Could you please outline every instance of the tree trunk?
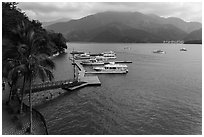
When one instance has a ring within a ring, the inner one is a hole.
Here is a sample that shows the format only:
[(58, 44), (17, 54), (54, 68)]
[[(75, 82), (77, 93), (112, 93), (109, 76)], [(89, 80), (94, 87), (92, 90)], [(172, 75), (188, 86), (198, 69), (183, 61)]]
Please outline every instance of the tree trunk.
[(25, 85), (26, 77), (24, 75), (23, 86), (21, 92), (21, 99), (20, 110), (20, 114), (22, 114), (23, 108), (23, 101), (24, 93)]
[(7, 102), (7, 104), (9, 104), (11, 100), (13, 88), (13, 84), (14, 86), (13, 81), (10, 85), (9, 83), (10, 89), (9, 98)]
[(32, 76), (30, 76), (30, 81), (29, 85), (30, 83), (29, 88), (30, 89), (29, 96), (30, 110), (30, 134), (32, 134), (32, 97), (31, 99), (32, 91), (31, 87), (32, 85)]

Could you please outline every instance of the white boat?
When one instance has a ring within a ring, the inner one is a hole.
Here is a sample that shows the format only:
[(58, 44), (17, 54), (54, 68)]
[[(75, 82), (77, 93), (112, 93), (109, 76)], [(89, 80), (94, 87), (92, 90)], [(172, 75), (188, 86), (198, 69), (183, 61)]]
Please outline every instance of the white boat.
[(115, 64), (114, 62), (110, 62), (110, 64), (105, 65), (102, 67), (95, 67), (93, 68), (94, 70), (99, 71), (103, 73), (107, 73), (118, 74), (124, 73), (122, 74), (128, 73), (128, 69), (127, 65), (119, 64)]
[(90, 59), (91, 57), (89, 54), (85, 53), (84, 54), (80, 54), (75, 56), (74, 58), (77, 59)]
[(154, 50), (153, 53), (163, 54), (167, 53), (165, 51), (161, 50)]
[(84, 54), (84, 52), (82, 51), (74, 51), (74, 50), (69, 54)]
[(107, 54), (112, 54), (116, 55), (117, 54), (113, 51), (108, 51), (101, 53), (102, 55)]
[(103, 56), (97, 56), (94, 58), (98, 61), (108, 62), (106, 61), (109, 59)]
[(109, 51), (101, 53), (103, 57), (105, 57), (107, 59), (116, 59), (117, 57), (116, 58), (116, 53), (112, 51)]
[(103, 54), (103, 58), (104, 57), (108, 59), (116, 59), (117, 58), (115, 54)]
[(59, 52), (56, 52), (58, 53), (51, 55), (54, 57), (58, 56), (59, 54)]
[(96, 58), (93, 59), (85, 60), (80, 63), (83, 65), (104, 65), (104, 61), (97, 60)]
[(187, 49), (185, 48), (181, 48), (180, 51), (187, 51)]

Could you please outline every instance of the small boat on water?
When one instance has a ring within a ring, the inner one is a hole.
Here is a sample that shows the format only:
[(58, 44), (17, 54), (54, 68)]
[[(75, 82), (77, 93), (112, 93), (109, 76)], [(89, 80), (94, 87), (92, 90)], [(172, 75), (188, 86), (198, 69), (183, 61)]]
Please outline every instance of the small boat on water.
[(59, 55), (59, 52), (56, 53), (51, 56), (55, 57)]
[(113, 51), (108, 51), (101, 53), (102, 55), (107, 54), (112, 54), (116, 55), (117, 54)]
[(161, 50), (154, 50), (153, 53), (163, 54), (167, 53), (165, 51)]
[(84, 54), (80, 54), (75, 56), (74, 59), (80, 60), (81, 59), (90, 59), (91, 57), (89, 54), (85, 53)]
[(110, 64), (105, 65), (102, 67), (94, 67), (93, 69), (97, 71), (99, 71), (103, 73), (116, 74), (124, 74), (128, 73), (128, 66), (127, 65), (119, 64), (115, 64), (115, 62), (110, 62)]
[(101, 53), (103, 55), (101, 56), (107, 59), (116, 59), (117, 57), (116, 58), (116, 53), (112, 51), (109, 51)]
[(187, 51), (187, 49), (185, 48), (181, 48), (180, 51)]
[(101, 60), (106, 61), (110, 59), (116, 59), (117, 58), (115, 54), (103, 54), (102, 56), (98, 56), (94, 57), (98, 60)]
[(129, 47), (124, 47), (125, 50), (131, 50), (131, 48)]
[(83, 65), (104, 65), (104, 61), (98, 60), (95, 58), (94, 59), (84, 60), (80, 63)]
[(103, 54), (103, 58), (104, 57), (108, 59), (116, 59), (117, 58), (115, 54)]
[(82, 51), (74, 51), (74, 50), (69, 54), (84, 54), (84, 52)]

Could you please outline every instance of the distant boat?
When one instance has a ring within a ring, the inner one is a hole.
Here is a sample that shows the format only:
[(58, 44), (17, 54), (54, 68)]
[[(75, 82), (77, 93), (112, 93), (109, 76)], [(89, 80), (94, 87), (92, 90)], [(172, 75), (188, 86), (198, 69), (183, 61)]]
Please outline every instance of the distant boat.
[(100, 56), (96, 56), (97, 61), (98, 60), (102, 60), (115, 59), (117, 58), (115, 53), (102, 53), (102, 55)]
[(58, 53), (51, 55), (54, 57), (59, 55), (59, 52), (56, 52)]
[(115, 55), (117, 54), (113, 51), (108, 51), (101, 53), (102, 55), (107, 54), (111, 54)]
[(165, 51), (161, 50), (154, 50), (153, 53), (163, 54), (167, 53)]
[(116, 59), (117, 58), (115, 54), (103, 54), (103, 57), (109, 59)]
[(114, 62), (110, 62), (110, 64), (105, 65), (102, 67), (94, 67), (93, 69), (97, 71), (99, 71), (103, 73), (116, 74), (123, 74), (128, 73), (128, 69), (127, 65), (119, 64), (115, 64)]
[(80, 51), (73, 51), (69, 54), (84, 54), (84, 52)]
[(129, 47), (124, 47), (125, 50), (131, 50), (131, 48)]
[(101, 53), (103, 57), (107, 58), (108, 59), (116, 59), (117, 57), (116, 58), (116, 53), (113, 51), (108, 51)]
[(80, 63), (83, 65), (104, 65), (104, 61), (98, 60), (95, 58), (93, 59), (85, 60)]
[(185, 48), (181, 48), (180, 51), (187, 51), (187, 49)]
[(75, 56), (74, 59), (79, 59), (77, 60), (84, 59), (90, 59), (91, 57), (89, 54), (85, 53), (84, 54), (80, 54)]

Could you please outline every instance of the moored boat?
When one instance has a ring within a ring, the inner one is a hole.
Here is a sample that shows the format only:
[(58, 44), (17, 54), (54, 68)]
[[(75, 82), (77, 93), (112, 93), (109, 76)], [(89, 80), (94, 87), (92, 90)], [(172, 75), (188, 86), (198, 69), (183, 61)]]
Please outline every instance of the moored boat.
[(185, 48), (181, 48), (180, 51), (187, 51), (187, 49)]
[(84, 54), (84, 52), (82, 51), (74, 51), (74, 50), (69, 54)]
[(93, 59), (85, 60), (80, 63), (83, 65), (104, 65), (104, 62), (102, 61), (100, 61), (95, 58)]
[(74, 59), (80, 60), (81, 59), (90, 59), (91, 57), (89, 54), (85, 53), (83, 54), (81, 54), (74, 56)]
[(103, 54), (103, 57), (109, 59), (116, 59), (117, 58), (115, 54)]
[(103, 55), (101, 56), (107, 59), (116, 59), (117, 57), (116, 58), (116, 53), (112, 51), (108, 51), (101, 53)]
[(165, 51), (161, 50), (154, 50), (153, 53), (163, 54), (167, 53)]
[(107, 54), (112, 54), (116, 55), (117, 54), (113, 51), (108, 51), (101, 53), (102, 55)]
[(97, 71), (99, 71), (103, 73), (108, 73), (117, 74), (121, 74), (124, 73), (122, 74), (128, 73), (128, 69), (127, 65), (119, 64), (115, 64), (114, 62), (110, 62), (110, 64), (105, 65), (101, 67), (94, 67), (93, 69)]

